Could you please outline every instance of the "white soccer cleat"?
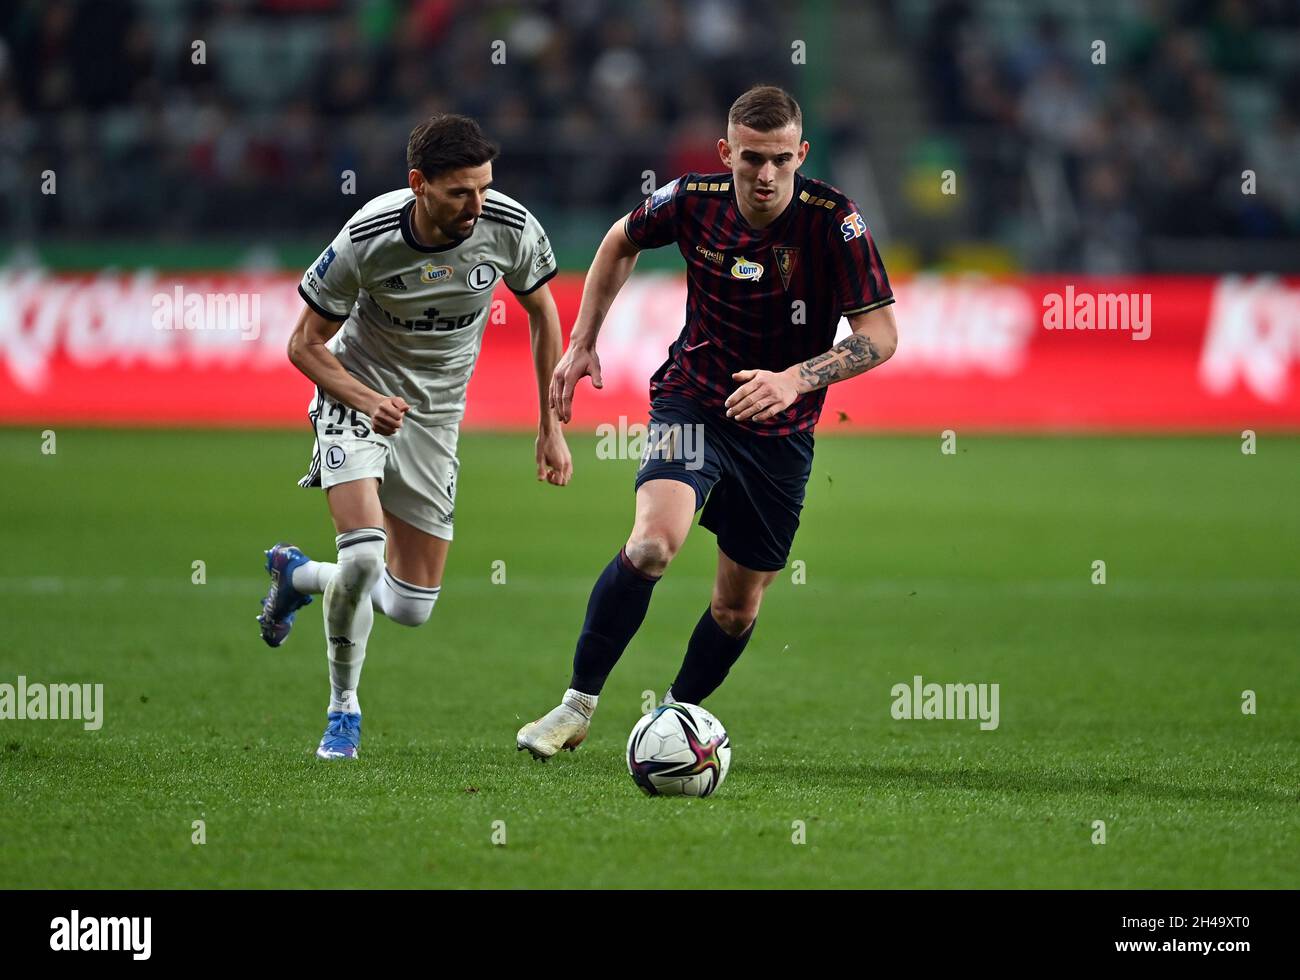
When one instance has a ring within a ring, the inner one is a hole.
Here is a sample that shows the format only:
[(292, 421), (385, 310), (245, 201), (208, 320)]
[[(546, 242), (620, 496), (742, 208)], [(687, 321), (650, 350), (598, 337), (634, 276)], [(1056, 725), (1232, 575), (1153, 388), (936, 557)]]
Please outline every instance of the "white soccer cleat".
[(569, 705), (562, 703), (541, 718), (522, 726), (517, 735), (517, 748), (521, 751), (526, 749), (537, 759), (545, 761), (562, 749), (575, 750), (586, 738), (590, 723), (589, 718)]

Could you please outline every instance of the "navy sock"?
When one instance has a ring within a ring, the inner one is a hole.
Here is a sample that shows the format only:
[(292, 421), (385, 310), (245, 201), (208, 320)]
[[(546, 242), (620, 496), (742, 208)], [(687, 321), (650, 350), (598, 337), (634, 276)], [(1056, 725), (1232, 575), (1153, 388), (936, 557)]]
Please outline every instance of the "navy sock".
[(573, 672), (570, 687), (585, 694), (598, 695), (607, 678), (643, 621), (647, 611), (653, 588), (659, 577), (645, 575), (633, 566), (624, 551), (620, 551), (598, 577), (590, 597), (585, 619), (575, 652)]
[(714, 618), (710, 609), (706, 609), (691, 636), (683, 663), (671, 687), (672, 696), (677, 701), (689, 704), (699, 704), (719, 687), (744, 650), (753, 632), (755, 624), (751, 624), (739, 637), (732, 637), (721, 628)]

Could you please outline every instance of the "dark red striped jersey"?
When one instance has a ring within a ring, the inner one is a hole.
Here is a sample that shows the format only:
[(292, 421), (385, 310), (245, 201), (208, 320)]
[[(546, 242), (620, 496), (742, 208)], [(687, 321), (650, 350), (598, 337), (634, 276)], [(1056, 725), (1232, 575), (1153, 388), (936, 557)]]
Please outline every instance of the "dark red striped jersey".
[[(796, 173), (792, 200), (783, 213), (764, 229), (751, 228), (737, 207), (730, 173), (704, 175), (689, 173), (659, 188), (625, 219), (625, 234), (639, 248), (658, 248), (676, 242), (687, 263), (688, 292), (684, 327), (650, 382), (650, 395), (681, 394), (725, 414), (724, 401), (739, 385), (730, 375), (744, 369), (784, 370), (831, 348), (840, 317), (868, 311), (893, 303), (892, 292), (876, 246), (856, 205), (836, 188)], [(783, 412), (767, 420), (738, 422), (745, 428), (766, 435), (786, 435), (815, 427), (824, 402), (825, 388), (802, 396)]]

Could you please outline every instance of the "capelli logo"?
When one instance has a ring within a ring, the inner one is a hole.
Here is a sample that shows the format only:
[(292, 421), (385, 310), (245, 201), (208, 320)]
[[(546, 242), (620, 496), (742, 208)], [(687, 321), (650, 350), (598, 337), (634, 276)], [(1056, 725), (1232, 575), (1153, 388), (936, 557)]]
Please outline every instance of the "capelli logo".
[(51, 920), (50, 949), (56, 951), (130, 951), (134, 960), (148, 960), (151, 954), (151, 917), (81, 917), (78, 909), (73, 909), (68, 917), (57, 917)]

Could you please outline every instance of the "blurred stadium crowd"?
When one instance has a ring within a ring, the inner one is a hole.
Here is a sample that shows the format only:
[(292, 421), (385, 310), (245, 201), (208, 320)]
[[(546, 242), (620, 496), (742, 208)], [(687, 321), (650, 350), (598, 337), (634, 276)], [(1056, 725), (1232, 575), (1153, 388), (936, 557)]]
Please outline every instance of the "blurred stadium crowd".
[[(754, 80), (788, 85), (802, 101), (817, 154), (808, 167), (858, 197), (884, 244), (914, 249), (917, 265), (942, 264), (951, 241), (974, 241), (1006, 254), (1013, 266), (1103, 272), (1184, 267), (1208, 271), (1224, 261), (1223, 240), (1258, 241), (1258, 255), (1234, 246), (1235, 260), (1300, 271), (1300, 5), (1291, 0), (1161, 0), (1021, 3), (1010, 0), (901, 0), (866, 6), (829, 0), (667, 0), (653, 4), (588, 0), (517, 3), (475, 0), (11, 0), (0, 14), (0, 221), (9, 241), (125, 236), (170, 240), (332, 235), (347, 208), (337, 206), (343, 171), (356, 172), (356, 203), (401, 184), (406, 133), (423, 114), (446, 109), (474, 114), (503, 146), (497, 182), (562, 232), (585, 216), (602, 225), (637, 201), (646, 169), (661, 177), (718, 166), (713, 146), (730, 100)], [(941, 195), (939, 173), (949, 168), (959, 175), (956, 195)], [(791, 39), (808, 39), (807, 66), (791, 61)], [(36, 193), (46, 169), (56, 171), (60, 194)], [(1089, 61), (1096, 38), (1107, 41), (1105, 66)], [(1242, 194), (1243, 170), (1256, 172), (1256, 194)], [(494, 41), (505, 41), (503, 65), (491, 61)]]
[[(995, 191), (976, 198), (973, 217), (975, 235), (993, 238), (1005, 232), (1009, 200), (1036, 206), (1057, 234), (1049, 236), (1052, 265), (1068, 265), (1072, 256), (1089, 271), (1108, 272), (1150, 267), (1154, 239), (1276, 239), (1300, 235), (1300, 5), (1292, 0), (1140, 1), (1113, 5), (1113, 16), (1097, 17), (1108, 4), (1074, 4), (1068, 12), (1022, 15), (1027, 4), (942, 0), (910, 32), (924, 69), (930, 117), (943, 132), (956, 134), (969, 155), (977, 186)], [(1105, 66), (1092, 65), (1092, 43), (1105, 38)], [(1242, 193), (1245, 170), (1256, 174), (1256, 194)]]

